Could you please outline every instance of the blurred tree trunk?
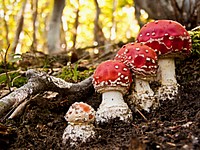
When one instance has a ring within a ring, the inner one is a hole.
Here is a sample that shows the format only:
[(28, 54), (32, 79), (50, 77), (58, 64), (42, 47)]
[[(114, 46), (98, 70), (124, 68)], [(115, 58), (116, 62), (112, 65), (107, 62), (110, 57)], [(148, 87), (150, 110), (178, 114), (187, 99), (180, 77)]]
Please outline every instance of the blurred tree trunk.
[(115, 40), (116, 36), (116, 27), (115, 14), (116, 9), (118, 1), (117, 0), (113, 0), (112, 14), (112, 25), (110, 33), (110, 39), (111, 41)]
[(99, 17), (101, 13), (101, 9), (100, 8), (97, 0), (94, 0), (96, 9), (96, 14), (94, 22), (94, 42), (96, 42), (98, 46), (103, 46), (105, 41), (105, 37), (99, 22)]
[(33, 37), (31, 46), (30, 50), (32, 51), (36, 51), (37, 50), (37, 46), (36, 31), (36, 25), (38, 10), (38, 0), (32, 0), (31, 5), (32, 3), (31, 7), (32, 5), (32, 10), (33, 14), (32, 12), (33, 20), (33, 25), (32, 23), (33, 27), (33, 32), (32, 39)]
[(191, 29), (195, 27), (200, 24), (200, 20), (198, 16), (200, 13), (200, 0), (155, 0), (135, 0), (135, 14), (140, 26), (141, 26), (145, 23), (141, 21), (140, 16), (140, 10), (143, 9), (148, 13), (150, 19), (170, 19), (175, 20), (182, 24), (183, 25), (185, 25), (187, 29)]
[[(74, 49), (76, 45), (77, 34), (77, 30), (79, 23), (79, 7), (75, 9), (76, 15), (75, 21), (74, 24), (73, 37), (72, 36), (73, 40), (72, 38), (73, 44), (72, 48)], [(78, 1), (78, 7), (79, 5), (79, 0)]]
[(60, 46), (60, 29), (62, 13), (65, 5), (65, 0), (54, 0), (54, 6), (51, 19), (50, 21), (48, 34), (47, 37), (48, 53), (51, 54), (57, 53), (61, 51)]
[(7, 22), (5, 17), (6, 15), (7, 9), (5, 4), (5, 0), (2, 1), (3, 5), (3, 11), (4, 15), (3, 13), (4, 18), (3, 18), (5, 30), (6, 32), (6, 36), (5, 34), (6, 38), (6, 44), (9, 45), (10, 44), (8, 34), (9, 34), (9, 30)]
[(12, 50), (11, 53), (16, 53), (16, 49), (19, 41), (20, 34), (23, 28), (24, 20), (24, 13), (27, 1), (28, 0), (25, 0), (22, 6), (21, 13), (20, 11), (19, 19), (17, 23), (17, 27), (15, 35), (14, 41), (12, 45), (12, 49), (11, 47)]
[(61, 36), (60, 34), (61, 42), (61, 47), (62, 51), (66, 51), (67, 47), (67, 42), (65, 38), (65, 32), (63, 24), (64, 24), (62, 19), (61, 22)]

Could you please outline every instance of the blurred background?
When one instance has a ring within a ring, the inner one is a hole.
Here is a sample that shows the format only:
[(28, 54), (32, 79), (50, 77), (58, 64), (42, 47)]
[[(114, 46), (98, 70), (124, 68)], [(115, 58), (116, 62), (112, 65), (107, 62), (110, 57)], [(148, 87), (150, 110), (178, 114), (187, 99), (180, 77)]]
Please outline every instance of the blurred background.
[(190, 30), (196, 27), (200, 24), (200, 0), (121, 0), (41, 0), (43, 1), (35, 0), (1, 0), (0, 11), (0, 47), (1, 53), (5, 53), (6, 50), (8, 54), (22, 54), (26, 52), (41, 52), (45, 54), (50, 54), (67, 53), (71, 56), (74, 52), (79, 58), (86, 51), (90, 53), (96, 54), (108, 52), (111, 50), (113, 45), (133, 41), (141, 27), (142, 26), (149, 21), (157, 19), (170, 19), (178, 21), (189, 30)]

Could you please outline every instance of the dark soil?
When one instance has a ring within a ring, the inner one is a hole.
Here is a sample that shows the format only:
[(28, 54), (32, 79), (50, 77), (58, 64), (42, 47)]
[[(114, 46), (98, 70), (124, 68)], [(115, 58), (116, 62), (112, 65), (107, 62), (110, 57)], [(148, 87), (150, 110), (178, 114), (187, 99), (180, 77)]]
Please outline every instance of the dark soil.
[[(7, 121), (5, 125), (9, 128), (9, 134), (6, 135), (0, 138), (0, 149), (7, 149), (11, 150), (22, 149), (35, 149), (39, 150), (52, 149), (80, 149), (119, 150), (141, 150), (145, 149), (149, 150), (162, 149), (166, 150), (173, 149), (197, 150), (200, 149), (200, 57), (191, 56), (190, 58), (177, 62), (177, 79), (180, 86), (179, 94), (176, 100), (171, 101), (169, 100), (162, 102), (161, 106), (156, 110), (154, 110), (149, 113), (141, 112), (146, 118), (146, 119), (138, 112), (133, 113), (134, 120), (131, 124), (123, 127), (112, 126), (105, 126), (104, 128), (96, 127), (96, 138), (89, 143), (83, 144), (74, 148), (69, 148), (69, 146), (62, 147), (62, 134), (67, 125), (67, 123), (63, 117), (69, 108), (69, 105), (66, 100), (58, 96), (54, 98), (46, 98), (45, 93), (41, 94), (33, 99), (26, 108), (22, 116), (17, 119)], [(95, 93), (85, 101), (96, 109), (99, 105), (101, 101), (101, 96)]]

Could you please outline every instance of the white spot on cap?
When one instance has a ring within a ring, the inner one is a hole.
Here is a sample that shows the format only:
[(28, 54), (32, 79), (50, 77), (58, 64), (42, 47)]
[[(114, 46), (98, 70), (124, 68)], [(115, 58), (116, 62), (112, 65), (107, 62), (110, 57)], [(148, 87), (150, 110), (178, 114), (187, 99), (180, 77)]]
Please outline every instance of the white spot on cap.
[(127, 80), (129, 79), (127, 75), (124, 79)]
[(128, 59), (131, 60), (132, 58), (132, 56), (129, 56)]
[(124, 72), (125, 71), (129, 70), (127, 68), (123, 68)]
[(147, 54), (148, 52), (148, 50), (144, 50), (146, 51)]
[(156, 35), (155, 34), (155, 32), (152, 32), (152, 36)]
[(151, 34), (149, 33), (145, 34), (148, 36)]
[(116, 65), (115, 68), (118, 69), (120, 67)]
[(145, 59), (148, 61), (152, 60), (148, 57)]
[(136, 50), (139, 51), (141, 49), (138, 47), (136, 47)]
[(144, 54), (139, 54), (139, 56), (144, 57)]
[(158, 20), (156, 20), (155, 23), (158, 24)]

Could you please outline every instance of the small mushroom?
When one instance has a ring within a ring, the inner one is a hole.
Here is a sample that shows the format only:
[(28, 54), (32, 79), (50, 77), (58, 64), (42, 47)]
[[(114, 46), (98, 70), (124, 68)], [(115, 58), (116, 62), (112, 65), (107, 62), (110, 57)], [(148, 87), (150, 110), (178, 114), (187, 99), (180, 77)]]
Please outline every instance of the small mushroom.
[(124, 101), (123, 96), (128, 90), (132, 82), (132, 79), (130, 70), (122, 63), (117, 61), (111, 60), (109, 60), (99, 64), (94, 73), (93, 78), (93, 83), (94, 87), (97, 92), (102, 93), (102, 101), (96, 113), (96, 120), (97, 124), (101, 125), (102, 124), (111, 122), (112, 120), (119, 119), (119, 121), (121, 121), (125, 123), (129, 123), (132, 119), (132, 113), (128, 106)]
[(158, 72), (158, 80), (161, 80), (161, 86), (158, 90), (158, 96), (160, 100), (173, 99), (175, 98), (178, 92), (178, 86), (179, 86), (176, 79), (175, 68), (175, 64), (174, 59), (177, 58), (184, 57), (190, 54), (192, 42), (191, 44), (191, 38), (189, 34), (185, 28), (182, 25), (175, 21), (169, 20), (158, 20), (156, 21), (147, 23), (147, 24), (142, 27), (137, 37), (137, 42), (140, 42), (151, 47), (152, 48), (157, 52), (158, 56), (158, 63), (159, 67)]
[(95, 110), (89, 105), (85, 103), (81, 102), (74, 102), (76, 103), (72, 104), (64, 117), (65, 117), (66, 121), (68, 121), (68, 125), (64, 131), (62, 138), (63, 140), (63, 145), (66, 145), (69, 141), (70, 145), (71, 146), (75, 146), (81, 143), (85, 143), (88, 142), (95, 137), (95, 133), (93, 123), (94, 123), (95, 115)]
[(135, 88), (136, 94), (134, 91), (132, 94), (133, 102), (136, 106), (140, 106), (143, 110), (149, 111), (149, 108), (153, 106), (153, 104), (155, 108), (157, 104), (155, 99), (153, 90), (151, 89), (149, 85), (149, 81), (151, 77), (156, 75), (157, 69), (158, 68), (157, 61), (157, 55), (153, 49), (148, 46), (145, 45), (140, 43), (129, 43), (125, 45), (118, 51), (114, 59), (122, 62), (127, 65), (135, 76)]

